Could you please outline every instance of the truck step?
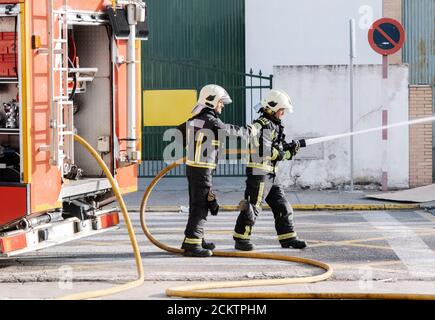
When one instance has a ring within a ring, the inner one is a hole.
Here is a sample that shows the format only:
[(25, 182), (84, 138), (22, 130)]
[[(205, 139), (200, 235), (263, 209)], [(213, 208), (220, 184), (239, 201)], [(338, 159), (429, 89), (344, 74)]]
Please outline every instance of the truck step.
[(21, 230), (4, 233), (0, 233), (0, 257), (12, 257), (27, 253), (36, 251), (82, 238), (117, 229), (119, 228), (119, 214), (118, 210), (111, 209), (100, 212), (94, 219), (82, 221), (76, 218), (70, 218), (60, 221), (46, 224), (27, 230)]

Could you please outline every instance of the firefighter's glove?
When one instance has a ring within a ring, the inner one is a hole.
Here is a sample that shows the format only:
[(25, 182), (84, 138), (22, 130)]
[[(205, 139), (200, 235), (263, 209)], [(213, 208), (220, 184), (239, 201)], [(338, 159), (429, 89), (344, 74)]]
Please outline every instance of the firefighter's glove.
[(248, 127), (249, 131), (250, 129), (250, 136), (253, 137), (257, 137), (255, 136), (259, 135), (260, 131), (261, 131), (262, 127), (259, 123), (255, 123), (253, 124), (249, 126)]
[(282, 146), (277, 144), (274, 144), (272, 148), (272, 161), (276, 162), (281, 161), (285, 158), (285, 151), (284, 151)]
[(219, 211), (219, 206), (217, 202), (216, 195), (210, 190), (208, 195), (207, 197), (208, 205), (210, 212), (212, 216), (217, 216)]
[(299, 151), (301, 147), (301, 141), (299, 140), (293, 140), (292, 142), (288, 143), (284, 142), (283, 145), (283, 149), (286, 154), (287, 155), (283, 158), (286, 160), (291, 160)]
[(291, 152), (289, 151), (285, 151), (284, 153), (283, 160), (291, 160), (293, 157)]

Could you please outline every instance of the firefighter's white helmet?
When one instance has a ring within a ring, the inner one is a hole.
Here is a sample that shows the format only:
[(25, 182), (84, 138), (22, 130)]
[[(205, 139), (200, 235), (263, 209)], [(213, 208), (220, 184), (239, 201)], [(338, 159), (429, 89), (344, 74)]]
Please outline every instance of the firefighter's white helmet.
[(290, 114), (294, 112), (293, 105), (291, 99), (288, 94), (284, 91), (282, 90), (274, 89), (269, 92), (269, 93), (266, 97), (261, 103), (262, 106), (266, 109), (268, 109), (274, 113), (281, 109), (284, 109), (289, 110)]
[(232, 100), (227, 91), (222, 87), (218, 85), (212, 84), (211, 85), (207, 85), (202, 88), (199, 95), (198, 104), (200, 104), (208, 106), (212, 108), (216, 108), (220, 100), (225, 104), (231, 104)]

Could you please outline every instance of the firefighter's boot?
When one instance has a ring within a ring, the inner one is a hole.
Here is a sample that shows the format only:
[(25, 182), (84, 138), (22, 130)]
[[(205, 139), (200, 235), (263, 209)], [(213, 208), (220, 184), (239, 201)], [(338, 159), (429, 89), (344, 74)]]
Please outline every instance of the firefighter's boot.
[(293, 237), (295, 238), (292, 238), (281, 241), (281, 244), (282, 248), (288, 248), (303, 249), (303, 248), (307, 247), (307, 245), (306, 241), (296, 238), (298, 237)]
[(201, 245), (196, 245), (183, 243), (182, 247), (180, 248), (184, 249), (184, 254), (182, 254), (186, 257), (209, 257), (213, 255), (212, 251), (208, 249), (204, 249)]
[(202, 243), (202, 248), (205, 249), (210, 250), (214, 250), (216, 246), (215, 245), (215, 244), (211, 242), (206, 242), (203, 238)]
[(235, 242), (235, 249), (243, 251), (253, 251), (255, 247), (254, 246), (251, 242), (250, 240), (240, 239), (236, 239)]

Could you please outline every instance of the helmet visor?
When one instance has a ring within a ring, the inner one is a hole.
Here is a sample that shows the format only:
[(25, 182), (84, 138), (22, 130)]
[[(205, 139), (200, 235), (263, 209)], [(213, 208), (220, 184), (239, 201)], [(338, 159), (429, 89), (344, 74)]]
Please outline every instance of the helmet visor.
[(225, 91), (224, 95), (222, 96), (220, 100), (222, 101), (222, 103), (226, 104), (224, 105), (231, 104), (233, 102), (229, 94)]

